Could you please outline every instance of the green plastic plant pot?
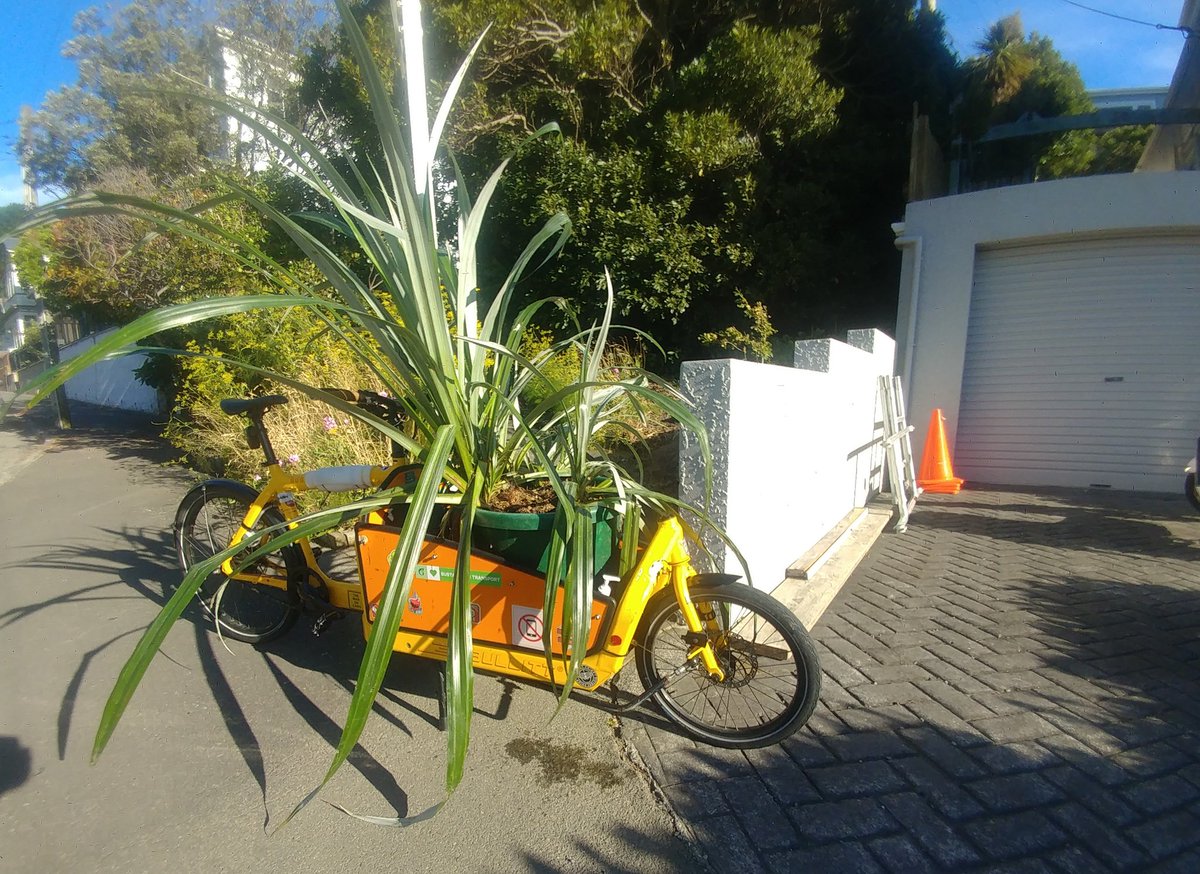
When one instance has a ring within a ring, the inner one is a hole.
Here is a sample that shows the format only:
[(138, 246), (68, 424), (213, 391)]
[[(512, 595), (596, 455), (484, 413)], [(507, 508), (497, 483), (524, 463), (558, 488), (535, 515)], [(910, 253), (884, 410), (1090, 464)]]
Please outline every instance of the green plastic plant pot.
[[(501, 512), (478, 508), (476, 512), (472, 537), (474, 545), (499, 555), (515, 566), (535, 570), (542, 574), (546, 573), (555, 513), (523, 513)], [(597, 571), (607, 563), (612, 553), (614, 537), (612, 524), (617, 515), (607, 507), (593, 508), (595, 567)], [(564, 574), (568, 561), (564, 556)]]

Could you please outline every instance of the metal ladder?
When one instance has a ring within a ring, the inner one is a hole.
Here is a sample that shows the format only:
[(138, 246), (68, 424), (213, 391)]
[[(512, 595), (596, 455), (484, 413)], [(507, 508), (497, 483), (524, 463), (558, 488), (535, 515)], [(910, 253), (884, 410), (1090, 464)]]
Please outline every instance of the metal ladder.
[(883, 473), (888, 482), (897, 516), (894, 531), (901, 532), (906, 530), (909, 517), (922, 490), (917, 484), (911, 441), (912, 426), (907, 425), (900, 377), (881, 375), (878, 380), (878, 389), (882, 412), (884, 435), (881, 442), (884, 449)]

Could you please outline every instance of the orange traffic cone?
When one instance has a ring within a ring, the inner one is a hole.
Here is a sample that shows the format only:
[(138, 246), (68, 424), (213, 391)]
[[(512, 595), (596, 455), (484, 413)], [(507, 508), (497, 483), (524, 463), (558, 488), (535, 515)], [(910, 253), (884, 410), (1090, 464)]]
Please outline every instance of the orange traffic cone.
[(958, 494), (965, 480), (954, 476), (948, 450), (944, 424), (944, 418), (940, 409), (934, 409), (931, 417), (918, 482), (919, 487), (926, 492), (946, 494)]

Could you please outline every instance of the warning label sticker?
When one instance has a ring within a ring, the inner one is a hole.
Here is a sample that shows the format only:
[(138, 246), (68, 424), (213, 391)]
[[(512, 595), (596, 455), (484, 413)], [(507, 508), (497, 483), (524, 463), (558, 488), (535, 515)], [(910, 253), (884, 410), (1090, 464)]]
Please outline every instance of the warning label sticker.
[(512, 639), (516, 645), (527, 648), (541, 650), (543, 646), (543, 623), (541, 610), (517, 605), (512, 605)]

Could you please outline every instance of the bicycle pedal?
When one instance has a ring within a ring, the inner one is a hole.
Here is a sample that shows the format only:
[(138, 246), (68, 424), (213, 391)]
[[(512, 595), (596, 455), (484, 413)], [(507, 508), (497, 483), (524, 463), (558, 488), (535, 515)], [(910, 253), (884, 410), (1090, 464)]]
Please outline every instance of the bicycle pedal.
[(312, 631), (313, 635), (318, 637), (322, 635), (334, 621), (340, 620), (344, 615), (338, 611), (328, 611), (321, 614), (312, 624)]

